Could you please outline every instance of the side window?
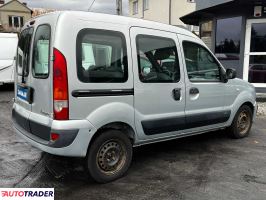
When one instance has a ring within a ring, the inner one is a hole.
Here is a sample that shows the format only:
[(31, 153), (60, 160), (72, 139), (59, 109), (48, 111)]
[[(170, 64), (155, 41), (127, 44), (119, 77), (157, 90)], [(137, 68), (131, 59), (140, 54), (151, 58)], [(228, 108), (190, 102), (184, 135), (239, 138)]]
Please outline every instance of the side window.
[(19, 76), (23, 75), (26, 77), (28, 76), (29, 68), (30, 54), (31, 40), (33, 32), (33, 28), (29, 28), (27, 29), (26, 29), (21, 32), (18, 44), (17, 59), (17, 72)]
[(204, 47), (195, 43), (185, 41), (184, 43), (183, 41), (183, 46), (185, 57), (186, 65), (188, 76), (191, 82), (204, 81), (212, 81), (216, 82), (221, 80), (220, 71), (220, 66), (210, 52)]
[(137, 45), (137, 50), (139, 69), (139, 77), (142, 82), (149, 83), (165, 83), (178, 82), (180, 79), (180, 71), (177, 51), (175, 41), (171, 39), (160, 37), (151, 36), (145, 35), (138, 35), (136, 39)]
[(32, 69), (33, 76), (36, 78), (47, 78), (49, 74), (49, 60), (50, 48), (50, 44), (51, 30), (49, 25), (42, 25), (37, 28), (35, 35), (33, 49)]
[(88, 29), (84, 29), (79, 32), (77, 39), (77, 71), (79, 80), (86, 83), (119, 83), (126, 82), (128, 78), (128, 65), (126, 47), (126, 43), (125, 38), (123, 34), (119, 32), (103, 30)]

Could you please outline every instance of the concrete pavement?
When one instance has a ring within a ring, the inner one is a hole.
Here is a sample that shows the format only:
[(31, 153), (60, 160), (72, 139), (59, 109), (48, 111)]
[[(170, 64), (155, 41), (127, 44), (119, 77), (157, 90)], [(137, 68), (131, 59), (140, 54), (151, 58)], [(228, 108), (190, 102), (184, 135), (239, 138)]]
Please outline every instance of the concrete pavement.
[(193, 137), (139, 147), (134, 150), (133, 162), (127, 175), (121, 179), (108, 184), (100, 185), (93, 182), (87, 175), (83, 167), (83, 160), (75, 158), (66, 158), (54, 156), (41, 152), (28, 144), (17, 136), (15, 134), (11, 127), (11, 112), (13, 92), (9, 89), (0, 92), (0, 187), (54, 187), (56, 192), (56, 199), (91, 199), (95, 200), (100, 199), (128, 199), (132, 200), (147, 199), (217, 199), (237, 199), (241, 200), (245, 199), (264, 200), (266, 195), (266, 118), (262, 117), (258, 118), (253, 126), (250, 137), (240, 140), (235, 140), (229, 139), (223, 132), (213, 132)]

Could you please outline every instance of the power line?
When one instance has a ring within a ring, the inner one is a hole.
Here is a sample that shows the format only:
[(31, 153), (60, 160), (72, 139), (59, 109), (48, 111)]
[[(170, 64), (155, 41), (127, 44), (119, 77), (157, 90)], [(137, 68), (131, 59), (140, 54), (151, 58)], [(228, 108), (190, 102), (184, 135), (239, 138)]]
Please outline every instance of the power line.
[(89, 7), (88, 11), (90, 11), (92, 7), (96, 0), (93, 0), (90, 6)]

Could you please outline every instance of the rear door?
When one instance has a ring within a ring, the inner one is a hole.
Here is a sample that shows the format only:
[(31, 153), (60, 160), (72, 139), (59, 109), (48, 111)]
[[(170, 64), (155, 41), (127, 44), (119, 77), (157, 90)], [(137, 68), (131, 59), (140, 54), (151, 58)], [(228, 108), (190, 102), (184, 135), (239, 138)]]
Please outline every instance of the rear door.
[[(31, 82), (30, 84), (34, 94), (32, 104), (32, 114), (31, 118), (36, 120), (36, 117), (40, 117), (42, 116), (52, 118), (52, 80), (50, 64), (51, 40), (51, 26), (48, 24), (39, 24), (36, 28), (33, 40), (32, 51), (31, 74)], [(37, 120), (42, 122), (42, 119)], [(34, 114), (38, 114), (35, 117)]]
[(31, 54), (31, 45), (34, 28), (27, 28), (21, 32), (19, 40), (17, 54), (16, 74), (15, 83), (16, 81), (15, 87), (16, 103), (22, 106), (25, 110), (30, 111), (31, 111), (31, 91), (29, 87), (31, 82), (30, 70)]
[(182, 133), (185, 127), (185, 114), (184, 110), (185, 106), (185, 88), (184, 77), (182, 73), (182, 62), (180, 62), (180, 50), (176, 34), (162, 31), (143, 28), (134, 27), (130, 30), (132, 49), (134, 80), (134, 89), (135, 93), (134, 97), (135, 109), (135, 125), (141, 140), (146, 140), (164, 137), (170, 137)]

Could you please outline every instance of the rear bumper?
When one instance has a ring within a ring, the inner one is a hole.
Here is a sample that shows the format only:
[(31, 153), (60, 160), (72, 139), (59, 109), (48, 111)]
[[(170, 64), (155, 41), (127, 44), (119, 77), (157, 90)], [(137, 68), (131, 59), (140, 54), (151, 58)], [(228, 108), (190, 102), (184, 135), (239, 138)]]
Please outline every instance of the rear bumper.
[[(86, 156), (88, 146), (95, 128), (86, 120), (53, 121), (51, 127), (43, 127), (45, 126), (36, 122), (33, 122), (34, 126), (34, 133), (32, 133), (30, 123), (31, 125), (32, 120), (28, 119), (21, 115), (13, 108), (12, 112), (12, 116), (13, 126), (16, 133), (22, 137), (28, 142), (35, 147), (41, 150), (51, 154), (65, 156), (82, 157)], [(50, 140), (50, 132), (59, 134), (59, 139), (54, 142)], [(40, 132), (38, 134), (34, 134), (38, 129), (38, 124)], [(48, 133), (49, 135), (49, 140), (48, 137)]]

